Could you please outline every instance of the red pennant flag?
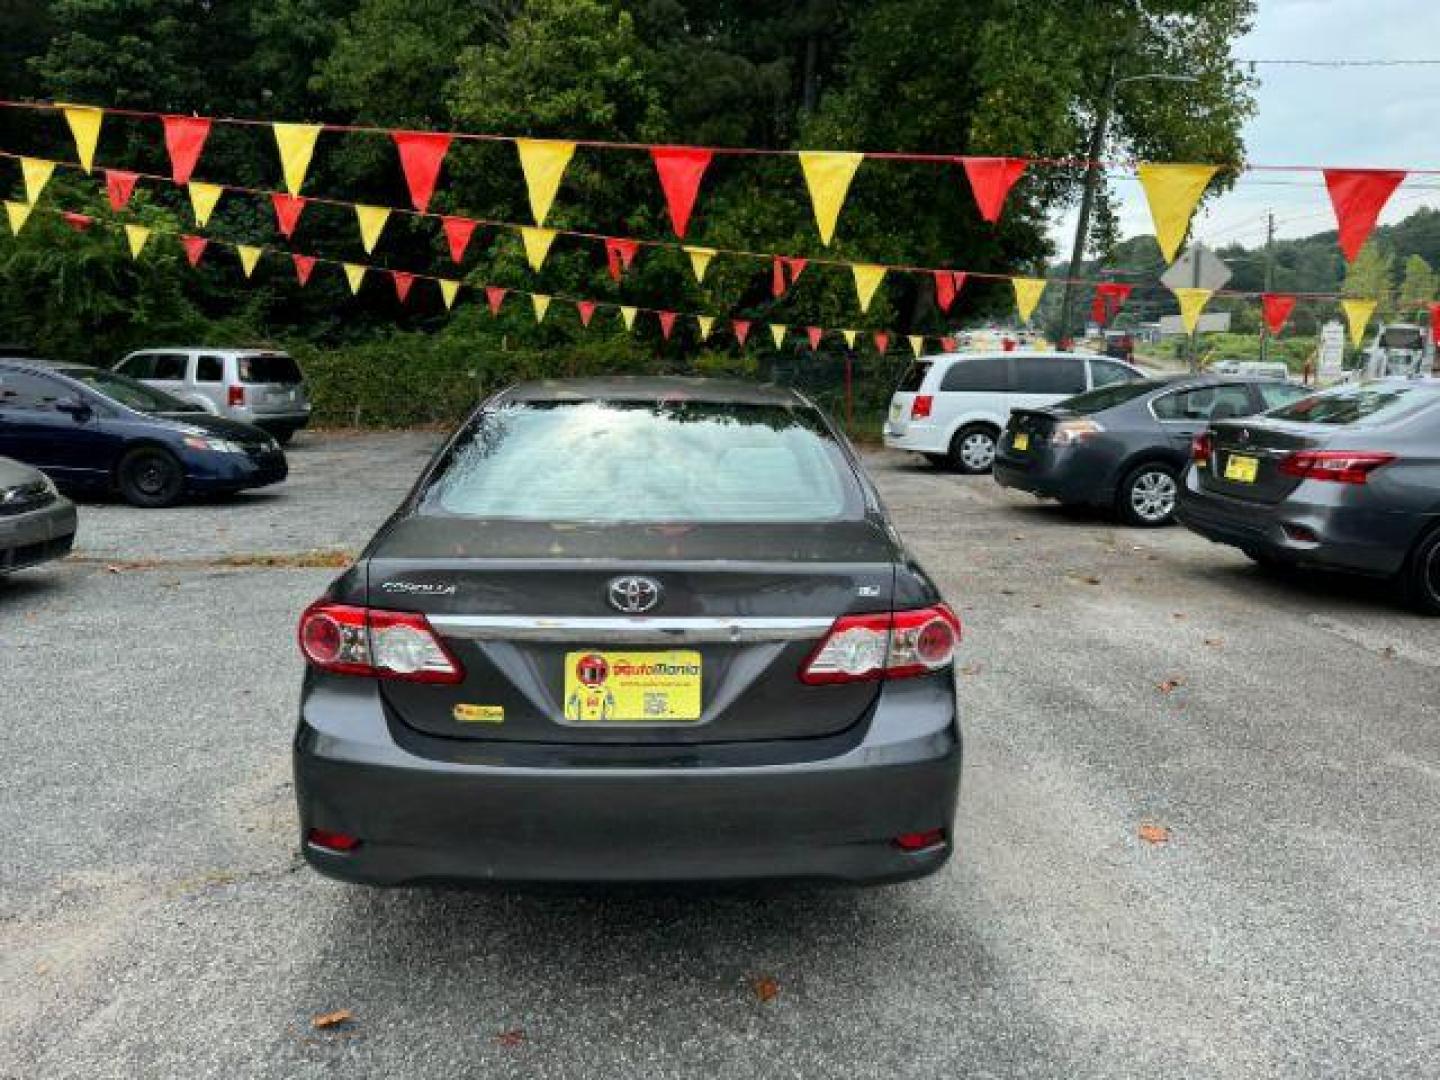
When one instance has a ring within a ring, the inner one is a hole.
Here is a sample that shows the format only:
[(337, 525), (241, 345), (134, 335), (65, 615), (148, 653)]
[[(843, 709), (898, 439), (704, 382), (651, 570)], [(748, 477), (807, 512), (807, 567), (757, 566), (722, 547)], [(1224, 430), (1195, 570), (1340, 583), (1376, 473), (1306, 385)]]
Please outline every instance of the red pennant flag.
[(968, 177), (976, 203), (984, 220), (992, 224), (998, 222), (1004, 202), (1009, 192), (1027, 167), (1024, 159), (984, 157), (962, 157), (961, 161)]
[(283, 193), (272, 193), (272, 201), (277, 220), (279, 230), (284, 237), (291, 238), (297, 226), (299, 217), (306, 203), (304, 198)]
[(951, 336), (942, 336), (940, 340), (944, 351), (948, 353), (953, 353), (957, 351), (958, 347), (957, 339)]
[(1279, 334), (1291, 314), (1296, 303), (1296, 296), (1282, 294), (1263, 293), (1261, 298), (1263, 318), (1271, 334)]
[(775, 256), (772, 265), (772, 291), (774, 296), (778, 298), (784, 294), (786, 290), (794, 285), (805, 268), (809, 260), (799, 257)]
[(192, 268), (197, 267), (208, 245), (208, 240), (203, 237), (191, 235), (181, 235), (181, 241), (187, 259)]
[(1092, 303), (1091, 315), (1093, 321), (1102, 326), (1109, 322), (1119, 310), (1132, 291), (1133, 286), (1123, 283), (1105, 282), (1097, 285)]
[(677, 236), (684, 238), (703, 176), (712, 158), (711, 150), (685, 147), (658, 147), (651, 147), (651, 153), (666, 200), (674, 231)]
[(95, 220), (90, 216), (74, 212), (67, 211), (62, 213), (62, 218), (71, 228), (77, 232), (86, 232)]
[(575, 303), (582, 325), (588, 328), (596, 308), (596, 302), (585, 300), (578, 300)]
[(1405, 172), (1381, 170), (1348, 170), (1326, 169), (1324, 175), (1339, 229), (1339, 245), (1347, 260), (1352, 262), (1374, 228), (1378, 216), (1395, 189), (1405, 178)]
[(888, 332), (877, 332), (873, 334), (873, 339), (877, 352), (883, 355), (887, 352), (890, 338)]
[(117, 212), (123, 209), (128, 203), (132, 196), (138, 177), (135, 173), (118, 170), (105, 170), (105, 174), (107, 193), (111, 209)]
[(298, 281), (302, 287), (308, 283), (316, 261), (315, 257), (301, 254), (295, 253), (292, 256)]
[(738, 343), (743, 347), (745, 344), (752, 325), (751, 321), (747, 320), (732, 320), (732, 328)]
[(173, 181), (177, 184), (188, 183), (205, 144), (212, 123), (208, 118), (168, 115), (162, 117), (166, 147), (171, 161)]
[(793, 257), (781, 256), (789, 276), (789, 283), (793, 288), (808, 262), (807, 258), (800, 257)]
[(824, 332), (823, 328), (811, 326), (806, 330), (812, 352), (817, 351)]
[(415, 275), (411, 273), (390, 270), (390, 272), (398, 300), (403, 303), (407, 300)]
[(671, 311), (661, 311), (657, 313), (661, 327), (663, 338), (668, 341), (670, 339), (677, 316), (675, 312)]
[(1437, 344), (1440, 344), (1440, 303), (1433, 302), (1429, 304), (1429, 310), (1432, 338)]
[(502, 287), (486, 286), (485, 289), (487, 300), (492, 316), (498, 316), (508, 289)]
[(937, 305), (943, 313), (948, 313), (956, 294), (956, 284), (954, 272), (946, 270), (936, 270), (934, 275)]
[(638, 241), (614, 238), (606, 238), (605, 242), (607, 259), (610, 274), (615, 281), (619, 282), (624, 271), (629, 269), (638, 250)]
[(391, 133), (398, 149), (402, 167), (414, 207), (422, 213), (426, 211), (436, 185), (440, 168), (451, 142), (451, 137), (445, 134), (422, 132), (396, 131)]
[(467, 248), (478, 223), (470, 218), (447, 216), (442, 218), (442, 225), (448, 241), (450, 253), (453, 262), (458, 265), (462, 262)]

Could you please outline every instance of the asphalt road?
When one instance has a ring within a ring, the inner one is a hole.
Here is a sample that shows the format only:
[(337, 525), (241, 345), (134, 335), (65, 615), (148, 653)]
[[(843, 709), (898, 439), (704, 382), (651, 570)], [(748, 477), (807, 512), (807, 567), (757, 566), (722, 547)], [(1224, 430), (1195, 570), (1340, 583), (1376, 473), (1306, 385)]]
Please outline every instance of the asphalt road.
[[(1139, 532), (1048, 508), (977, 478), (946, 476), (891, 455), (870, 462), (901, 529), (966, 619), (960, 689), (969, 745), (954, 863), (928, 881), (881, 890), (643, 891), (524, 894), (361, 890), (325, 881), (297, 865), (288, 756), (300, 667), (291, 638), (295, 615), (331, 578), (322, 552), (358, 547), (408, 487), (433, 440), (409, 436), (303, 437), (292, 454), (294, 478), (279, 490), (158, 513), (85, 505), (79, 559), (0, 582), (0, 1077), (203, 1077), (1141, 1077), (1414, 1076), (1440, 1073), (1440, 622), (1406, 614), (1369, 583), (1270, 580), (1237, 555), (1179, 531)], [(350, 1022), (316, 1031), (312, 1016), (349, 1009)], [(1169, 829), (1168, 843), (1141, 840), (1142, 825)]]

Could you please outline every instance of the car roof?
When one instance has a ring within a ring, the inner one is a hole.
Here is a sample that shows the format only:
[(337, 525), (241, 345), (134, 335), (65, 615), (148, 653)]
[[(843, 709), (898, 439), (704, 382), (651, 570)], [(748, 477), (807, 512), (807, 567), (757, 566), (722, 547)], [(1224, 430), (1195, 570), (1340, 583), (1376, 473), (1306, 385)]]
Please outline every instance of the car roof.
[(125, 355), (129, 356), (156, 353), (190, 353), (203, 352), (208, 354), (232, 356), (252, 356), (286, 354), (286, 350), (280, 347), (270, 348), (245, 348), (171, 345), (173, 346), (157, 346), (134, 350)]
[(1122, 364), (1126, 362), (1114, 358), (1096, 354), (1040, 349), (1015, 349), (1010, 351), (1000, 350), (986, 350), (936, 354), (918, 358), (917, 363), (945, 361), (956, 361), (1016, 357), (1067, 358), (1082, 359), (1100, 359)]
[(800, 394), (790, 388), (741, 380), (668, 376), (603, 376), (521, 382), (504, 390), (496, 398), (503, 402), (526, 401), (581, 401), (598, 399), (642, 401), (669, 398), (721, 403), (766, 404), (791, 406), (809, 404)]

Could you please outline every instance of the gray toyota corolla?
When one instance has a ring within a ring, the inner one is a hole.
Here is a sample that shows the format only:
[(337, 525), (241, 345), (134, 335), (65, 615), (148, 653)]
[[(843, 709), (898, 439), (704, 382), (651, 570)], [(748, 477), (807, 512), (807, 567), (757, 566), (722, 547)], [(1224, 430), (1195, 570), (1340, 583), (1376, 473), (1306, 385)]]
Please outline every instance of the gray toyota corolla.
[(302, 850), (313, 867), (343, 880), (381, 885), (427, 881), (668, 881), (791, 877), (884, 883), (933, 873), (949, 858), (961, 756), (952, 666), (961, 624), (899, 541), (853, 451), (812, 404), (791, 390), (712, 380), (612, 378), (518, 385), (485, 402), (428, 465), (414, 489), (349, 570), (300, 619), (299, 642), (307, 663), (294, 757)]

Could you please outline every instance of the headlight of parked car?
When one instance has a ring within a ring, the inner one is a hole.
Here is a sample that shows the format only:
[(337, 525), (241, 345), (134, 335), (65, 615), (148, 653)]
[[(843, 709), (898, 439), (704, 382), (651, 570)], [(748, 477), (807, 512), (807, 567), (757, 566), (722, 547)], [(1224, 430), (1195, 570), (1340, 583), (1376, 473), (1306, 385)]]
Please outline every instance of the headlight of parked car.
[(236, 443), (225, 439), (191, 436), (186, 436), (183, 441), (187, 447), (198, 450), (205, 450), (223, 453), (240, 454), (244, 453), (243, 447)]

